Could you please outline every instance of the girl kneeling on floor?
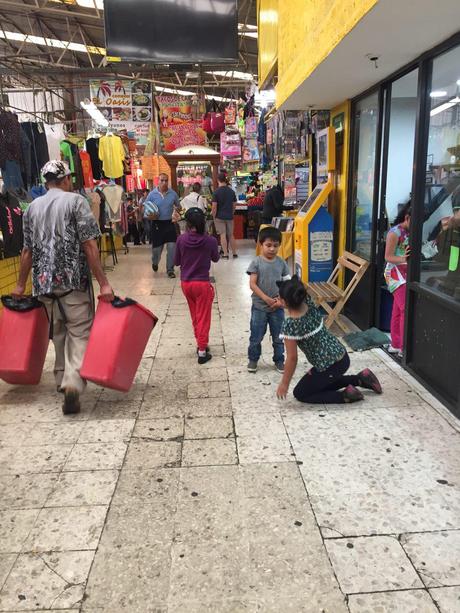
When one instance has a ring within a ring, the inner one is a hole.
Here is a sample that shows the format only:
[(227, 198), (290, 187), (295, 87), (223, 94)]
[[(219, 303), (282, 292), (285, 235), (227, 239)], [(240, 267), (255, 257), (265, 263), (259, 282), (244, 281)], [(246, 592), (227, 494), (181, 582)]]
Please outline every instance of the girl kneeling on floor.
[(337, 404), (354, 402), (364, 399), (363, 395), (356, 387), (361, 387), (382, 394), (382, 389), (376, 376), (367, 368), (356, 375), (345, 375), (350, 365), (350, 360), (344, 345), (325, 327), (323, 315), (308, 295), (304, 285), (296, 275), (291, 280), (278, 282), (280, 301), (288, 313), (283, 325), (280, 337), (285, 340), (286, 356), (284, 374), (277, 390), (277, 398), (285, 399), (297, 365), (297, 347), (303, 352), (313, 367), (297, 384), (293, 391), (294, 397), (301, 402), (316, 404)]

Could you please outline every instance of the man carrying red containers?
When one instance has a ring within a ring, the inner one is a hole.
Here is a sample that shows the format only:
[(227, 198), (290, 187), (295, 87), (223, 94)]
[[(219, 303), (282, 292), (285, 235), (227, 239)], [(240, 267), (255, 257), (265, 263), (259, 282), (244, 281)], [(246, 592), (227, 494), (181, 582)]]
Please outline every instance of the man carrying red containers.
[(79, 375), (94, 316), (94, 310), (90, 269), (94, 274), (100, 286), (101, 299), (109, 302), (114, 299), (114, 294), (101, 265), (97, 241), (101, 231), (85, 198), (72, 192), (72, 173), (64, 162), (54, 160), (47, 163), (41, 171), (46, 184), (47, 194), (34, 200), (23, 216), (24, 242), (18, 283), (13, 293), (14, 297), (19, 298), (24, 295), (28, 275), (32, 270), (33, 295), (38, 297), (45, 304), (51, 324), (51, 330), (56, 356), (54, 372), (58, 390), (64, 393), (63, 414), (79, 413), (80, 408), (80, 394), (84, 391), (86, 383)]

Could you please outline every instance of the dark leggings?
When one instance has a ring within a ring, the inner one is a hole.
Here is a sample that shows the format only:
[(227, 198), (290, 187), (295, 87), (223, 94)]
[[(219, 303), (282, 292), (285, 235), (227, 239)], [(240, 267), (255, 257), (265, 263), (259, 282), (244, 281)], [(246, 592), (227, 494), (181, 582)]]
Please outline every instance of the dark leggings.
[(326, 404), (340, 404), (344, 402), (343, 394), (337, 390), (341, 390), (349, 385), (358, 386), (360, 382), (358, 375), (344, 375), (350, 365), (350, 359), (346, 352), (344, 357), (324, 371), (319, 371), (314, 367), (299, 381), (293, 391), (294, 397), (301, 402), (315, 404), (323, 403)]

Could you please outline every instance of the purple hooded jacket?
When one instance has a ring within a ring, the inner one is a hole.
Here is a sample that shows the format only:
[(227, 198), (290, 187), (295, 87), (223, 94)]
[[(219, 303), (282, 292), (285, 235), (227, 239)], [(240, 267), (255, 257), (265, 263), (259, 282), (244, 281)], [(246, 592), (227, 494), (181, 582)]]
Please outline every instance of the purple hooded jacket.
[(175, 258), (174, 264), (181, 267), (181, 281), (209, 281), (209, 273), (211, 261), (216, 262), (219, 260), (218, 246), (217, 239), (204, 233), (204, 235), (193, 231), (187, 231), (178, 238), (176, 243)]

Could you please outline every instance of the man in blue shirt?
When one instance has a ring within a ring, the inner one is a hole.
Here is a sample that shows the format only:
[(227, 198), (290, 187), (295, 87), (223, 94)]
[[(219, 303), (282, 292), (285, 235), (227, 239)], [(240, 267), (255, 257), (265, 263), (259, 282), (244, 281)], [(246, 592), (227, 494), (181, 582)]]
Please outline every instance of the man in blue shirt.
[[(175, 226), (172, 220), (174, 211), (180, 208), (178, 196), (176, 192), (168, 187), (169, 177), (164, 173), (159, 176), (159, 186), (148, 195), (144, 205), (144, 217), (151, 222), (152, 262), (153, 272), (157, 272), (164, 244), (167, 248), (167, 259), (166, 266), (169, 278), (175, 278), (174, 266), (175, 246), (177, 236)], [(158, 207), (158, 213), (152, 210)]]

